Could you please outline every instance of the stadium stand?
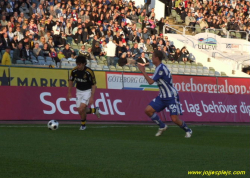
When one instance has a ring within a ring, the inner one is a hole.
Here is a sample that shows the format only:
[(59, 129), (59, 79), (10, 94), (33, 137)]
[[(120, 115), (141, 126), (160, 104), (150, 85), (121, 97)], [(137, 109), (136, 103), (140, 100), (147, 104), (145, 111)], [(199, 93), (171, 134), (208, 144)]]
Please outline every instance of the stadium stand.
[[(228, 75), (214, 66), (203, 66), (207, 64), (200, 60), (196, 60), (197, 56), (190, 47), (172, 40), (176, 34), (181, 39), (183, 35), (193, 35), (204, 32), (211, 33), (225, 37), (249, 40), (250, 28), (249, 1), (220, 1), (216, 0), (206, 1), (181, 0), (165, 2), (165, 10), (166, 16), (156, 20), (156, 12), (152, 9), (147, 12), (147, 10), (136, 6), (134, 1), (101, 0), (85, 1), (87, 0), (53, 1), (34, 0), (22, 2), (3, 1), (0, 5), (1, 18), (0, 43), (0, 59), (2, 59), (6, 48), (11, 47), (10, 55), (11, 65), (39, 66), (43, 67), (66, 68), (68, 69), (76, 67), (75, 58), (79, 54), (87, 57), (88, 61), (87, 65), (94, 70), (138, 72), (137, 61), (143, 62), (147, 65), (146, 72), (155, 72), (155, 67), (152, 63), (152, 51), (159, 50), (163, 53), (164, 57), (163, 63), (166, 64), (173, 74), (193, 75), (224, 76)], [(109, 49), (109, 43), (114, 43), (116, 48)], [(29, 45), (30, 53), (25, 50), (25, 45)], [(131, 52), (131, 57), (126, 53)], [(121, 56), (125, 53), (126, 57)], [(2, 62), (1, 65), (7, 65)], [(70, 44), (68, 48), (66, 44)]]

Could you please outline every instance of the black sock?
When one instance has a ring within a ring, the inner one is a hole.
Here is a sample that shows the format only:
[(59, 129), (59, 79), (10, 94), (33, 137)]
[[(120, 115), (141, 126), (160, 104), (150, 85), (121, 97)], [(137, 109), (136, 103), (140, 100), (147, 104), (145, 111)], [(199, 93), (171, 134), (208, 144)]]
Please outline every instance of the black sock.
[(85, 120), (81, 120), (81, 125), (84, 126), (85, 126), (86, 122), (86, 118)]

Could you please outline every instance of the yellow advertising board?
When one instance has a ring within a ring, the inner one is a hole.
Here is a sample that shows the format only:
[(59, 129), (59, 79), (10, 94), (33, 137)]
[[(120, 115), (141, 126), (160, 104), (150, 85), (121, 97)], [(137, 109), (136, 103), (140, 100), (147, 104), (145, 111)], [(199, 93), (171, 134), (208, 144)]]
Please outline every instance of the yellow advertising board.
[(97, 84), (97, 88), (102, 89), (106, 89), (107, 88), (106, 83), (106, 79), (107, 81), (106, 76), (106, 72), (100, 71), (94, 71), (96, 79)]
[(68, 85), (68, 70), (58, 69), (52, 69), (32, 68), (12, 67), (10, 69), (10, 74), (13, 79), (11, 82), (11, 86), (32, 86), (51, 87), (67, 87)]
[(0, 66), (0, 86), (9, 86), (9, 81), (10, 83), (11, 78), (9, 78), (9, 67), (6, 67)]
[[(11, 82), (11, 86), (30, 86), (49, 87), (68, 87), (68, 80), (71, 70), (67, 69), (54, 69), (34, 68), (33, 68), (11, 67), (10, 70), (10, 74), (12, 79)], [(97, 87), (100, 88), (106, 88), (106, 77), (105, 72), (99, 71), (95, 71), (95, 74), (97, 82)]]

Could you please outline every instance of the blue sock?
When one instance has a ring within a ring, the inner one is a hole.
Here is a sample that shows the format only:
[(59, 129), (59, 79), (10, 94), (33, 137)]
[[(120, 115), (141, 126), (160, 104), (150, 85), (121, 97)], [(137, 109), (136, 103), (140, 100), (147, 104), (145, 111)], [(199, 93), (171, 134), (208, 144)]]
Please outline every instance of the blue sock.
[(160, 120), (159, 116), (155, 113), (151, 116), (151, 120), (155, 122), (156, 122), (156, 123), (160, 128), (164, 128), (165, 126), (165, 124)]
[(183, 120), (182, 126), (179, 127), (182, 128), (185, 132), (189, 132), (190, 130), (190, 129), (186, 124)]

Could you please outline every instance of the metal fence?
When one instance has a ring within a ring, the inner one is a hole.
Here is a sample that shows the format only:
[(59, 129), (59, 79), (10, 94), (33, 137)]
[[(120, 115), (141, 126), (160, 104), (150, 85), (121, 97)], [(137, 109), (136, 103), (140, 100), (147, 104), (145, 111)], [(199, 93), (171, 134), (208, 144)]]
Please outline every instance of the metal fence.
[[(175, 25), (166, 25), (169, 29), (170, 28), (175, 31), (185, 36), (187, 31), (188, 31), (188, 28), (193, 29), (194, 29), (195, 34), (201, 33), (202, 31), (202, 30), (207, 33), (213, 33), (220, 36), (224, 38), (230, 38), (243, 39), (248, 41), (249, 40), (249, 36), (250, 34), (248, 32), (244, 31), (232, 30), (226, 31), (226, 34), (223, 29), (217, 29), (211, 28), (201, 29), (200, 26), (193, 26)], [(182, 31), (176, 29), (175, 27), (182, 28)], [(163, 31), (165, 35), (165, 25), (163, 30)]]

